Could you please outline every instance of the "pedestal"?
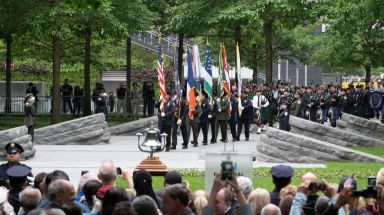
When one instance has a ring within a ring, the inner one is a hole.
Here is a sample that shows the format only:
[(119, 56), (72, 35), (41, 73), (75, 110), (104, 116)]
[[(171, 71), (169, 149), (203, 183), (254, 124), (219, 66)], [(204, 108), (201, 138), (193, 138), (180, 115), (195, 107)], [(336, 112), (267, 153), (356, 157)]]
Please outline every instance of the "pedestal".
[(135, 167), (134, 172), (134, 173), (140, 170), (144, 170), (148, 172), (153, 176), (165, 176), (165, 175), (168, 171), (168, 170), (167, 166), (163, 164), (163, 163), (160, 159), (160, 157), (154, 157), (153, 159), (149, 158), (145, 159), (144, 160), (140, 162), (140, 164)]
[(248, 177), (252, 182), (253, 159), (254, 155), (250, 153), (242, 153), (234, 151), (233, 152), (224, 151), (220, 152), (209, 152), (205, 153), (205, 191), (210, 192), (216, 174), (220, 173), (221, 169), (221, 161), (232, 161), (234, 165), (237, 176), (244, 176)]

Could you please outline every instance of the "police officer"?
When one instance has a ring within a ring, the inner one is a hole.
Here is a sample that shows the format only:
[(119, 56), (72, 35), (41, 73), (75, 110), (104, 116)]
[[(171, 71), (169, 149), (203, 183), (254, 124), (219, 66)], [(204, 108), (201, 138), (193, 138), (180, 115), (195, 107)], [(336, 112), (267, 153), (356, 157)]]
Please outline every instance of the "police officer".
[(196, 99), (196, 102), (195, 107), (190, 106), (189, 109), (188, 115), (187, 130), (188, 137), (190, 137), (190, 132), (192, 127), (193, 140), (191, 142), (193, 145), (193, 147), (197, 147), (198, 145), (199, 124), (200, 120), (201, 108), (200, 102), (200, 98), (199, 95)]
[(238, 96), (236, 90), (237, 90), (236, 86), (233, 86), (232, 91), (233, 91), (231, 96), (230, 99), (232, 109), (231, 110), (231, 114), (229, 122), (231, 133), (233, 140), (233, 142), (235, 142), (237, 138), (237, 134), (236, 127), (238, 120), (238, 113), (239, 115), (238, 108)]
[(34, 140), (34, 136), (35, 118), (36, 112), (35, 101), (35, 97), (32, 95), (34, 94), (27, 94), (25, 100), (25, 105), (24, 109), (25, 115), (24, 119), (25, 125), (28, 129), (28, 134), (30, 134), (32, 139), (31, 141), (33, 142)]
[(214, 98), (212, 102), (212, 107), (210, 112), (208, 116), (211, 129), (211, 138), (210, 143), (213, 144), (217, 142), (217, 128), (216, 130), (217, 124), (216, 124), (217, 122), (216, 118), (218, 111), (218, 107), (217, 98)]
[(173, 102), (170, 98), (169, 95), (165, 95), (163, 99), (163, 101), (160, 105), (160, 114), (161, 128), (160, 132), (163, 133), (165, 132), (167, 134), (166, 143), (166, 150), (164, 151), (170, 151), (171, 141), (172, 123), (173, 125), (176, 109), (176, 108)]
[(242, 127), (244, 124), (245, 134), (245, 141), (249, 141), (249, 129), (251, 121), (253, 117), (253, 107), (252, 102), (247, 93), (245, 92), (244, 91), (241, 95), (241, 97), (238, 102), (241, 102), (241, 105), (239, 109), (241, 110), (241, 115), (239, 111), (239, 116), (236, 139), (238, 141), (240, 141), (240, 136), (242, 131)]
[(300, 95), (297, 91), (294, 95), (294, 101), (292, 106), (291, 107), (291, 115), (298, 117), (302, 117), (301, 113), (302, 105), (302, 100)]
[(228, 141), (227, 134), (227, 127), (228, 121), (230, 118), (230, 102), (228, 98), (227, 99), (227, 94), (224, 92), (221, 97), (217, 100), (218, 106), (218, 111), (216, 119), (217, 121), (216, 129), (215, 134), (217, 138), (218, 132), (218, 127), (220, 126), (221, 133), (222, 137), (219, 141), (226, 142)]
[[(20, 166), (24, 166), (30, 169), (31, 172), (31, 168), (25, 165), (20, 163), (21, 156), (24, 150), (23, 149), (19, 144), (13, 142), (9, 142), (5, 147), (7, 163), (3, 164), (0, 165), (0, 186), (3, 186), (9, 188), (9, 178), (7, 174), (7, 171), (10, 167), (20, 165)], [(31, 174), (29, 174), (30, 177), (34, 176)]]
[(31, 172), (29, 167), (20, 165), (16, 165), (9, 168), (6, 172), (8, 177), (9, 177), (9, 181), (10, 189), (8, 195), (8, 202), (13, 206), (15, 213), (16, 214), (17, 214), (21, 206), (21, 204), (19, 198), (19, 194), (27, 185), (27, 176), (31, 175)]
[(289, 116), (290, 116), (289, 111), (290, 102), (287, 100), (285, 100), (284, 103), (282, 103), (280, 107), (279, 122), (279, 129), (282, 130), (286, 131), (290, 131)]
[(175, 150), (177, 145), (177, 129), (180, 128), (182, 136), (183, 141), (182, 146), (183, 144), (183, 148), (188, 145), (188, 140), (186, 122), (186, 117), (188, 113), (188, 108), (186, 102), (184, 98), (176, 98), (175, 103), (176, 109), (174, 121), (172, 129), (172, 143), (171, 150)]
[(200, 117), (199, 130), (202, 129), (203, 135), (203, 145), (207, 145), (208, 139), (208, 132), (209, 120), (209, 116), (211, 109), (211, 107), (208, 100), (203, 93), (200, 95), (201, 105), (201, 109), (202, 111)]
[(96, 108), (95, 113), (103, 113), (105, 117), (105, 120), (107, 120), (108, 116), (108, 106), (107, 108), (108, 100), (108, 96), (104, 89), (99, 91), (99, 95), (96, 99)]
[(279, 197), (281, 189), (285, 187), (291, 183), (291, 178), (294, 172), (293, 168), (289, 166), (283, 165), (280, 165), (272, 167), (271, 172), (273, 182), (275, 186), (274, 190), (270, 193), (270, 197), (271, 203), (277, 206), (279, 206), (280, 201), (280, 197)]

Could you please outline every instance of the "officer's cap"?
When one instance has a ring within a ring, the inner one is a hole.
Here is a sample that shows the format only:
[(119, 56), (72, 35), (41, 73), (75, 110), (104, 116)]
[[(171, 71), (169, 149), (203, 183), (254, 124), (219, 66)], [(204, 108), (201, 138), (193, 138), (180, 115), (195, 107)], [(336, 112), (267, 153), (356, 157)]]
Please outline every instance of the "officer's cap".
[(27, 93), (29, 94), (26, 94), (25, 98), (27, 99), (33, 96), (33, 94), (31, 93)]
[(294, 172), (293, 168), (289, 166), (283, 165), (279, 165), (272, 167), (271, 171), (271, 175), (275, 178), (288, 178), (292, 177), (292, 176)]
[(5, 147), (7, 153), (17, 153), (15, 152), (23, 153), (24, 150), (20, 144), (12, 142), (8, 143)]
[(17, 165), (8, 169), (6, 172), (8, 176), (11, 183), (20, 184), (26, 181), (27, 181), (27, 176), (30, 175), (30, 168), (27, 167), (22, 165)]

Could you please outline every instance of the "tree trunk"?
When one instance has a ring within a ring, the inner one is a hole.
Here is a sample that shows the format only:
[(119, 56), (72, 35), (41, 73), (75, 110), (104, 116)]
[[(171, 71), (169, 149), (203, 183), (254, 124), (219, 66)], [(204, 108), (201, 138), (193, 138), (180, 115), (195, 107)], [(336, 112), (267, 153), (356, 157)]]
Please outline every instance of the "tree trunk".
[[(55, 124), (60, 122), (60, 92), (60, 51), (61, 53), (60, 46), (60, 38), (54, 35), (52, 40), (53, 46), (53, 79), (52, 92), (51, 90), (52, 96), (52, 109), (51, 124)], [(57, 31), (60, 31), (59, 27)]]
[(266, 40), (266, 81), (269, 86), (273, 85), (272, 84), (272, 62), (273, 58), (272, 53), (272, 22), (269, 22), (264, 24)]
[(183, 64), (183, 55), (184, 51), (183, 44), (184, 34), (180, 33), (179, 32), (179, 36), (178, 53), (178, 71), (180, 82), (180, 86), (183, 87), (184, 83)]
[(127, 107), (126, 109), (127, 113), (132, 113), (131, 104), (131, 37), (129, 37), (127, 38), (126, 47), (126, 83), (127, 87), (126, 106)]
[[(272, 47), (272, 37), (273, 25), (273, 21), (269, 19), (266, 18), (264, 21), (264, 30), (266, 42), (266, 83), (270, 86), (268, 87), (272, 87), (272, 62), (273, 58)], [(268, 14), (271, 9), (271, 4), (268, 4), (265, 8), (264, 14)]]
[(6, 43), (6, 97), (5, 112), (8, 114), (10, 114), (12, 110), (11, 103), (11, 78), (12, 74), (11, 73), (12, 55), (12, 35), (8, 34), (5, 39)]
[(84, 52), (85, 50), (84, 57), (84, 115), (86, 116), (91, 115), (91, 94), (90, 83), (90, 79), (91, 53), (91, 36), (92, 32), (91, 29), (86, 29), (85, 32), (85, 41)]
[(366, 65), (364, 66), (366, 71), (365, 77), (365, 81), (367, 87), (368, 85), (368, 84), (371, 80), (371, 65)]
[(253, 56), (252, 56), (254, 60), (253, 60), (252, 64), (253, 76), (252, 74), (253, 78), (253, 83), (256, 84), (258, 83), (258, 77), (259, 73), (258, 69), (257, 52), (256, 44), (253, 44), (252, 46)]
[[(52, 44), (53, 72), (53, 80), (51, 93), (52, 99), (52, 105), (51, 109), (52, 111), (51, 120), (51, 124), (55, 124), (60, 122), (60, 105), (61, 101), (60, 92), (60, 76), (61, 46), (61, 42), (59, 37), (55, 35), (59, 35), (59, 33), (61, 30), (60, 24), (59, 17), (57, 16), (55, 21), (56, 33), (57, 34), (53, 35), (52, 40)], [(54, 0), (53, 7), (57, 7), (60, 5), (59, 4), (58, 0)]]

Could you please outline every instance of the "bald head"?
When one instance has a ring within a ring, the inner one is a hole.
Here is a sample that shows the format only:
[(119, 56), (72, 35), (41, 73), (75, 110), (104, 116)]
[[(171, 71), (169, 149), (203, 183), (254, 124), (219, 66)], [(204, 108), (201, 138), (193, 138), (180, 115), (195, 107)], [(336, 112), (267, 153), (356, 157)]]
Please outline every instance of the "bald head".
[(303, 183), (307, 181), (308, 181), (312, 182), (317, 181), (317, 176), (311, 172), (307, 172), (309, 173), (306, 173), (302, 176), (301, 181)]
[(281, 215), (281, 213), (280, 208), (273, 204), (269, 204), (267, 205), (262, 209), (261, 214), (262, 215)]
[(109, 160), (102, 162), (100, 167), (98, 176), (101, 181), (102, 181), (103, 185), (114, 184), (117, 174), (115, 166), (113, 161)]
[(27, 213), (32, 210), (38, 207), (38, 205), (41, 199), (41, 194), (39, 190), (35, 188), (28, 187), (24, 189), (19, 194), (19, 199), (23, 209), (25, 213)]

